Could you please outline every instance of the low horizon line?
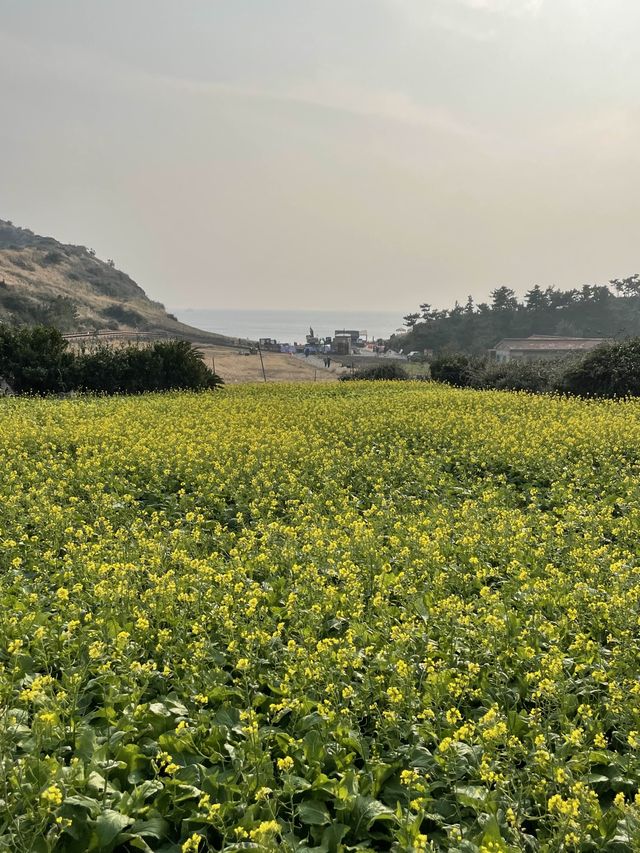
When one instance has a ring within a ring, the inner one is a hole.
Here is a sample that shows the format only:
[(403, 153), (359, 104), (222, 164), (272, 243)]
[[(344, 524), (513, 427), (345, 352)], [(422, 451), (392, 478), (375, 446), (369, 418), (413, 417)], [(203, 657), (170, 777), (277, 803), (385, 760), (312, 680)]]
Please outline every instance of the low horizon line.
[(397, 313), (402, 320), (401, 312), (396, 309), (344, 308), (255, 308), (215, 307), (199, 306), (195, 307), (167, 306), (167, 310), (172, 311), (215, 311), (219, 312), (226, 311), (262, 312), (267, 313), (295, 312), (302, 313), (357, 313), (359, 312), (373, 314), (386, 314)]

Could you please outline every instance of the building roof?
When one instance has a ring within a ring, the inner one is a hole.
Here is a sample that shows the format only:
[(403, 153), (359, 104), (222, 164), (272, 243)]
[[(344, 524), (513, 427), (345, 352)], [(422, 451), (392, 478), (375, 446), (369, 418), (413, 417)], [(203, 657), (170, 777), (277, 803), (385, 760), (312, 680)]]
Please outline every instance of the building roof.
[(526, 338), (509, 338), (501, 340), (493, 349), (494, 352), (500, 350), (528, 352), (549, 351), (577, 351), (590, 350), (604, 342), (605, 338), (564, 337), (560, 336), (532, 335)]

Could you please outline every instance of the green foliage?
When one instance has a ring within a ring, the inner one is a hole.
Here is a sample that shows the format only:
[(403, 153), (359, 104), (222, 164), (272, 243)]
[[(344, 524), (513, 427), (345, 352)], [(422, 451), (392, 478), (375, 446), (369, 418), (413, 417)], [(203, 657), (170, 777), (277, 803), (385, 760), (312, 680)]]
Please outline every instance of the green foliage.
[(640, 851), (640, 715), (638, 673), (640, 403), (453, 390), (431, 382), (236, 386), (224, 394), (179, 394), (69, 400), (3, 399), (0, 427), (0, 802), (0, 850), (7, 853), (241, 853), (597, 853)]
[(33, 393), (37, 394), (56, 393), (67, 390), (73, 363), (73, 356), (67, 349), (67, 343), (58, 330), (52, 327), (38, 326), (31, 328), (16, 328), (0, 325), (0, 377), (4, 379), (15, 393)]
[(538, 393), (562, 392), (585, 397), (611, 397), (640, 396), (640, 337), (617, 344), (604, 344), (596, 349), (581, 356), (571, 356), (564, 359), (523, 361), (517, 360), (501, 363), (485, 359), (474, 359), (462, 353), (438, 357), (431, 364), (431, 379), (457, 387), (472, 387), (477, 389), (523, 391)]
[(431, 364), (431, 379), (459, 388), (475, 388), (481, 390), (508, 391), (528, 391), (535, 394), (553, 393), (558, 391), (581, 396), (615, 397), (634, 396), (640, 394), (640, 343), (637, 339), (626, 344), (603, 346), (582, 357), (570, 356), (565, 359), (498, 362), (489, 359), (471, 358), (461, 353), (437, 358)]
[(390, 360), (386, 363), (381, 363), (357, 370), (352, 375), (346, 374), (340, 377), (341, 381), (356, 380), (409, 380), (409, 375), (402, 365), (394, 361)]
[(187, 341), (163, 341), (143, 346), (130, 345), (122, 348), (101, 347), (93, 351), (76, 354), (69, 350), (67, 342), (56, 328), (45, 326), (17, 328), (0, 325), (0, 378), (4, 379), (15, 393), (43, 394), (76, 391), (86, 391), (110, 394), (138, 394), (146, 392), (185, 389), (196, 390), (213, 389), (223, 384), (221, 379), (205, 365), (200, 351)]
[(420, 315), (408, 314), (404, 323), (411, 326), (410, 332), (394, 341), (394, 346), (402, 347), (404, 351), (431, 349), (438, 355), (460, 352), (482, 355), (504, 337), (525, 337), (535, 334), (612, 338), (640, 335), (640, 277), (636, 275), (611, 282), (611, 286), (586, 286), (582, 288), (564, 291), (551, 287), (544, 289), (537, 286), (528, 291), (523, 300), (518, 300), (513, 290), (505, 286), (493, 290), (491, 303), (475, 304), (471, 296), (465, 306), (457, 303), (452, 309), (436, 310), (426, 303), (420, 306)]
[(433, 360), (430, 365), (430, 372), (433, 380), (441, 382), (457, 387), (467, 387), (476, 384), (475, 377), (474, 365), (471, 359), (463, 353), (455, 353), (457, 354), (443, 355)]
[(621, 343), (601, 346), (586, 355), (577, 363), (565, 372), (560, 383), (561, 390), (581, 396), (615, 397), (640, 396), (640, 338), (635, 338)]
[(137, 394), (150, 391), (163, 391), (183, 389), (197, 390), (212, 389), (223, 384), (221, 379), (204, 364), (201, 352), (186, 341), (162, 341), (146, 346), (130, 345), (122, 348), (100, 347), (92, 352), (80, 354), (75, 360), (74, 386), (80, 390), (102, 393)]
[(112, 304), (103, 310), (103, 315), (109, 320), (114, 320), (119, 323), (136, 328), (141, 328), (144, 324), (144, 319), (140, 313), (134, 309), (122, 304)]
[(71, 332), (77, 328), (78, 318), (78, 313), (76, 305), (69, 297), (57, 296), (54, 299), (43, 305), (40, 311), (36, 311), (36, 317), (40, 325), (45, 325), (52, 326), (62, 332)]
[(44, 301), (39, 301), (19, 293), (5, 285), (0, 292), (0, 311), (9, 316), (15, 325), (43, 325), (52, 326), (62, 332), (74, 332), (78, 325), (78, 312), (74, 301), (67, 297), (60, 296)]
[(573, 363), (573, 360), (547, 360), (540, 359), (529, 362), (513, 361), (505, 363), (498, 363), (490, 361), (485, 361), (475, 375), (474, 387), (501, 390), (524, 391), (535, 393), (551, 392), (557, 389), (564, 371), (568, 363)]

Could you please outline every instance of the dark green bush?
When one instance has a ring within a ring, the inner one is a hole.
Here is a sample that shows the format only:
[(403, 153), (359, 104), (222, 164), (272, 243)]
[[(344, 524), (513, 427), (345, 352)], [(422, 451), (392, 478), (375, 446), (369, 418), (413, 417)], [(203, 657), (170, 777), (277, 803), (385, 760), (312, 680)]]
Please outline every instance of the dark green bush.
[(80, 390), (111, 394), (136, 394), (152, 391), (161, 391), (185, 389), (197, 390), (212, 389), (223, 384), (221, 379), (203, 363), (201, 352), (188, 341), (165, 341), (143, 346), (130, 345), (117, 349), (105, 346), (77, 357), (75, 367), (75, 387)]
[(580, 396), (612, 397), (640, 396), (640, 338), (634, 338), (621, 343), (601, 345), (587, 354), (565, 372), (559, 384), (559, 389), (568, 393)]
[(478, 362), (463, 354), (442, 355), (430, 363), (430, 372), (433, 380), (458, 387), (469, 387), (477, 384)]
[(0, 325), (0, 378), (4, 379), (16, 394), (31, 393), (36, 394), (59, 393), (75, 390), (111, 394), (138, 394), (151, 391), (163, 391), (184, 389), (195, 390), (213, 389), (223, 384), (221, 378), (205, 365), (200, 351), (187, 341), (164, 341), (142, 346), (129, 345), (118, 349), (104, 346), (92, 351), (75, 354), (68, 350), (68, 343), (57, 329), (45, 326), (14, 328)]
[(408, 380), (410, 377), (406, 370), (401, 365), (393, 361), (386, 363), (381, 363), (357, 370), (351, 375), (345, 375), (339, 378), (343, 381), (352, 380)]
[(506, 363), (487, 362), (477, 377), (477, 387), (500, 390), (528, 391), (534, 393), (543, 393), (555, 390), (558, 368), (556, 361), (537, 360), (530, 362), (513, 361)]
[(575, 363), (573, 359), (521, 361), (516, 360), (505, 363), (499, 363), (485, 359), (472, 358), (463, 354), (456, 354), (441, 357), (433, 361), (430, 367), (432, 379), (458, 387), (470, 387), (478, 389), (525, 391), (533, 393), (542, 393), (555, 391), (561, 387), (564, 371)]
[(0, 377), (4, 379), (15, 393), (33, 393), (38, 394), (57, 393), (69, 390), (73, 364), (73, 354), (67, 351), (67, 343), (58, 330), (52, 327), (42, 326), (14, 328), (0, 324)]

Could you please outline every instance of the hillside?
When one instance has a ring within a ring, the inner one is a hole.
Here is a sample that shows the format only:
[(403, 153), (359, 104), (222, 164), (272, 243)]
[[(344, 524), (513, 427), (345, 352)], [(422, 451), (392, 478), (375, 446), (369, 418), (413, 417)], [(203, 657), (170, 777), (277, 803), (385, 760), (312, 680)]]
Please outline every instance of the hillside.
[(115, 268), (113, 262), (99, 260), (93, 251), (83, 246), (64, 244), (50, 237), (42, 237), (25, 228), (16, 227), (9, 221), (0, 220), (0, 321), (21, 324), (49, 323), (67, 333), (103, 330), (123, 330), (150, 333), (163, 331), (208, 343), (224, 343), (231, 340), (224, 336), (200, 330), (179, 322), (167, 313), (163, 305), (149, 299), (142, 288), (125, 273)]

